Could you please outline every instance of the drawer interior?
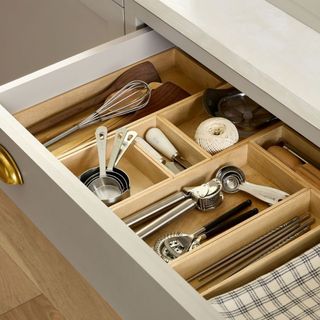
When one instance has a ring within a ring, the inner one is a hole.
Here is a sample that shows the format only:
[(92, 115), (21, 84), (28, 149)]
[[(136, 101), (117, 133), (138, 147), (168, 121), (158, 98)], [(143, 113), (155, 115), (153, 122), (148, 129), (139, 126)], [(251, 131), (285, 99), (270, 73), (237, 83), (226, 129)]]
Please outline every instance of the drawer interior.
[[(320, 187), (310, 181), (285, 165), (267, 151), (268, 147), (284, 139), (319, 163), (320, 150), (289, 128), (280, 123), (266, 128), (219, 153), (212, 155), (203, 150), (194, 140), (195, 131), (199, 124), (210, 117), (203, 107), (201, 101), (204, 88), (225, 88), (230, 85), (178, 49), (171, 49), (147, 59), (156, 67), (163, 83), (169, 81), (177, 85), (188, 93), (189, 97), (143, 117), (126, 123), (128, 129), (136, 131), (143, 139), (148, 129), (155, 127), (161, 129), (174, 144), (183, 157), (190, 163), (191, 167), (177, 173), (170, 171), (166, 166), (150, 157), (145, 151), (135, 144), (131, 146), (119, 163), (119, 168), (124, 170), (129, 176), (131, 184), (131, 196), (111, 207), (113, 211), (119, 218), (124, 219), (159, 200), (179, 191), (184, 187), (201, 185), (214, 177), (217, 170), (223, 165), (233, 165), (241, 168), (250, 182), (280, 189), (291, 195), (278, 204), (271, 206), (241, 191), (233, 194), (224, 193), (224, 200), (218, 208), (205, 212), (194, 209), (174, 220), (145, 239), (152, 248), (159, 237), (176, 231), (191, 233), (248, 198), (252, 200), (251, 208), (255, 207), (259, 209), (259, 214), (207, 241), (169, 264), (185, 279), (257, 237), (277, 226), (291, 217), (309, 212), (316, 218), (311, 231), (237, 273), (208, 284), (198, 289), (199, 293), (208, 298), (237, 287), (282, 264), (319, 241), (320, 231), (319, 221)], [(16, 114), (16, 118), (28, 129), (32, 132), (38, 124), (63, 110), (71, 108), (87, 98), (94, 96), (130, 67), (128, 67), (103, 77)], [(98, 165), (98, 160), (94, 134), (96, 127), (103, 124), (110, 128), (110, 121), (85, 128), (53, 145), (48, 149), (77, 177), (83, 172)], [(71, 118), (63, 121), (57, 126), (48, 126), (34, 135), (42, 142), (74, 124), (95, 109), (89, 109)], [(114, 139), (114, 130), (109, 130), (108, 139), (107, 158), (109, 157)]]
[[(276, 129), (261, 135), (254, 140), (256, 144), (260, 146), (268, 152), (268, 154), (274, 157), (295, 172), (301, 177), (303, 178), (316, 188), (320, 188), (320, 150), (314, 145), (289, 127), (282, 125)], [(276, 151), (280, 149), (280, 153), (286, 147), (286, 143), (291, 151), (285, 150), (286, 154), (288, 154), (289, 158), (277, 153), (272, 152), (272, 148), (277, 148)]]
[[(96, 110), (96, 106), (88, 108), (84, 111), (72, 117), (62, 121), (57, 125), (51, 126), (49, 121), (44, 121), (64, 110), (70, 109), (88, 98), (95, 96), (110, 84), (118, 77), (131, 67), (132, 67), (147, 60), (143, 60), (138, 63), (110, 74), (49, 100), (15, 114), (15, 116), (40, 142), (44, 142), (55, 136), (59, 133), (69, 128)], [(200, 91), (208, 87), (218, 87), (226, 82), (207, 70), (182, 52), (177, 49), (171, 49), (164, 52), (146, 59), (153, 64), (159, 75), (162, 83), (171, 82), (173, 83), (191, 95)], [(55, 156), (59, 157), (79, 146), (80, 147), (93, 140), (95, 128), (103, 123), (100, 122), (75, 133), (69, 136), (49, 147), (49, 149)], [(105, 123), (110, 127), (110, 123)]]
[(191, 278), (193, 275), (237, 250), (260, 236), (293, 218), (308, 213), (314, 217), (315, 221), (308, 232), (279, 249), (269, 254), (235, 274), (231, 272), (204, 285), (203, 286), (198, 277), (189, 283), (198, 288), (199, 292), (208, 299), (215, 296), (234, 289), (249, 282), (266, 273), (271, 271), (310, 248), (319, 242), (320, 237), (319, 212), (316, 208), (320, 203), (319, 194), (309, 190), (304, 190), (290, 199), (274, 207), (264, 211), (258, 216), (249, 222), (230, 232), (217, 238), (209, 244), (191, 252), (179, 261), (175, 261), (172, 266), (178, 272), (186, 279)]
[[(232, 150), (217, 155), (211, 159), (188, 170), (167, 181), (159, 187), (118, 203), (112, 208), (122, 219), (144, 208), (148, 205), (169, 195), (180, 190), (186, 186), (195, 186), (206, 182), (213, 178), (218, 168), (226, 164), (234, 165), (241, 168), (244, 172), (248, 181), (255, 183), (277, 188), (292, 194), (296, 193), (304, 186), (295, 180), (285, 169), (274, 166), (272, 161), (251, 144), (245, 144)], [(243, 192), (239, 192), (232, 194), (224, 194), (225, 198), (221, 206), (208, 212), (204, 212), (194, 209), (172, 221), (170, 223), (146, 238), (147, 243), (153, 246), (157, 240), (167, 234), (175, 232), (182, 232), (191, 233), (222, 214), (236, 205), (248, 199), (252, 199), (252, 204), (251, 208), (256, 207), (261, 211), (267, 208), (267, 204)]]
[[(119, 162), (117, 167), (125, 172), (129, 176), (130, 182), (130, 194), (133, 195), (165, 180), (170, 177), (170, 173), (166, 172), (156, 163), (145, 157), (135, 145), (134, 147), (129, 148)], [(76, 176), (80, 176), (82, 173), (91, 168), (98, 167), (98, 160), (97, 149), (95, 145), (91, 145), (70, 155), (64, 159), (61, 159), (62, 163), (72, 171)], [(110, 145), (111, 147), (113, 144), (114, 136), (112, 136), (107, 139), (107, 146), (106, 158), (109, 159), (111, 151)]]

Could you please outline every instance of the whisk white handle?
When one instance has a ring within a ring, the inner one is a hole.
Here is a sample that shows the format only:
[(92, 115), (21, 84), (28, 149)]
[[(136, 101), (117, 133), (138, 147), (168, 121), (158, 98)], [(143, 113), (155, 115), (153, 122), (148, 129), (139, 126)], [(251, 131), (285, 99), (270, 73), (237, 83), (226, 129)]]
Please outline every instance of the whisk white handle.
[(95, 134), (97, 147), (98, 151), (99, 165), (100, 178), (105, 177), (106, 175), (106, 154), (107, 128), (103, 126), (101, 126), (97, 128)]
[(140, 137), (136, 137), (136, 140), (135, 140), (138, 147), (144, 151), (145, 153), (156, 161), (160, 163), (164, 163), (165, 161), (161, 155), (148, 143), (142, 138)]
[(152, 128), (147, 131), (147, 132), (145, 136), (146, 140), (158, 151), (166, 157), (170, 159), (174, 159), (178, 152), (176, 148), (174, 146), (159, 128)]
[(282, 200), (286, 197), (290, 195), (289, 194), (285, 192), (275, 188), (259, 185), (248, 182), (243, 182), (245, 183), (240, 184), (238, 189), (248, 193), (261, 200), (271, 205), (276, 203)]

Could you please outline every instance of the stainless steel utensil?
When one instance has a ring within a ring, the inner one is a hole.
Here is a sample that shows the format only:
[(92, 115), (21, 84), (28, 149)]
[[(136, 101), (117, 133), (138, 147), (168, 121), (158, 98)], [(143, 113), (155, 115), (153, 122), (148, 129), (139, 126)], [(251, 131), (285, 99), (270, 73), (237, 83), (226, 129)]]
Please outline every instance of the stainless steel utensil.
[[(222, 186), (219, 180), (215, 179), (209, 180), (209, 182), (197, 187), (191, 187), (183, 188), (183, 191), (186, 193), (185, 200), (147, 225), (141, 229), (137, 231), (137, 235), (144, 238), (151, 234), (171, 221), (177, 217), (190, 210), (196, 208), (201, 211), (206, 211), (211, 210), (215, 208), (220, 205), (223, 199), (222, 191)], [(179, 197), (182, 197), (181, 193), (177, 193)], [(174, 194), (169, 197), (174, 199)], [(137, 214), (139, 217), (139, 212)], [(163, 206), (163, 199), (162, 204)], [(154, 204), (153, 207), (154, 210)]]
[(89, 189), (93, 192), (107, 205), (111, 205), (116, 203), (130, 196), (130, 185), (129, 178), (125, 172), (119, 169), (115, 168), (114, 167), (113, 171), (106, 171), (106, 176), (102, 184), (100, 179), (97, 181), (96, 175), (88, 179), (85, 184)]
[(211, 265), (187, 279), (188, 282), (192, 281), (197, 278), (199, 280), (206, 277), (211, 274), (216, 267), (225, 265), (234, 261), (248, 253), (252, 250), (259, 247), (262, 244), (289, 228), (298, 225), (300, 221), (298, 216), (296, 216), (283, 224), (277, 227), (241, 248), (230, 254), (225, 257), (217, 262)]
[(143, 150), (146, 154), (159, 163), (163, 164), (164, 165), (171, 171), (176, 174), (177, 174), (184, 170), (184, 168), (177, 163), (165, 160), (158, 151), (154, 149), (151, 145), (142, 138), (140, 137), (136, 137), (135, 142), (139, 148)]
[(139, 80), (134, 80), (125, 85), (125, 86), (112, 96), (107, 98), (101, 107), (78, 124), (60, 134), (52, 139), (51, 139), (43, 145), (47, 147), (78, 130), (84, 128), (100, 121), (104, 121), (112, 118), (128, 114), (134, 112), (143, 108), (147, 105), (150, 99), (151, 95), (151, 90), (148, 84), (143, 81)]
[(243, 171), (239, 168), (234, 166), (225, 166), (220, 168), (216, 174), (216, 178), (220, 180), (222, 184), (223, 191), (227, 193), (235, 193), (241, 190), (252, 195), (257, 198), (271, 205), (276, 203), (286, 198), (289, 194), (285, 192), (278, 189), (260, 185), (255, 184), (245, 181), (245, 175)]
[[(126, 190), (130, 188), (130, 182), (128, 176), (123, 174), (123, 171), (114, 167), (113, 171), (107, 171), (106, 169), (106, 175), (117, 181), (121, 187), (121, 190)], [(99, 169), (100, 168), (96, 167), (95, 168), (91, 168), (82, 173), (79, 177), (82, 183), (83, 183), (87, 186), (94, 180), (99, 177)]]
[(198, 279), (200, 281), (194, 285), (198, 288), (203, 286), (208, 283), (222, 276), (226, 277), (236, 273), (252, 263), (258, 260), (283, 246), (293, 240), (310, 230), (310, 226), (314, 223), (315, 219), (310, 217), (306, 218), (298, 223), (292, 224), (291, 226), (281, 230), (277, 235), (267, 239), (267, 240), (260, 244), (259, 247), (253, 247), (243, 256), (237, 256), (237, 258), (232, 261), (227, 261), (226, 263), (220, 264), (211, 269), (210, 273), (205, 275)]
[(184, 200), (190, 198), (191, 193), (199, 193), (199, 195), (203, 197), (210, 192), (214, 192), (215, 184), (215, 179), (212, 186), (213, 190), (210, 191), (210, 185), (209, 183), (196, 187), (187, 187), (183, 188), (183, 191), (177, 192), (170, 195), (162, 199), (131, 215), (123, 220), (127, 225), (131, 227), (135, 227), (140, 224), (147, 221), (157, 217), (161, 214), (167, 209), (169, 209)]
[(101, 126), (96, 129), (96, 142), (98, 151), (99, 165), (99, 177), (94, 179), (88, 184), (88, 188), (101, 200), (106, 204), (111, 204), (115, 202), (122, 194), (121, 186), (116, 180), (111, 177), (106, 175), (106, 156), (107, 128), (102, 126)]
[(176, 205), (183, 200), (187, 199), (190, 196), (186, 193), (182, 192), (177, 192), (165, 198), (160, 200), (153, 204), (127, 217), (122, 220), (130, 227), (135, 227), (142, 223), (147, 221), (158, 216), (165, 210), (175, 205)]
[(112, 171), (115, 165), (117, 158), (119, 154), (124, 140), (127, 132), (127, 128), (126, 127), (122, 127), (116, 131), (116, 135), (115, 136), (111, 154), (109, 159), (107, 169), (108, 171)]
[(186, 169), (192, 166), (189, 162), (182, 157), (180, 155), (178, 151), (175, 147), (165, 135), (159, 128), (150, 128), (146, 133), (145, 137), (148, 143), (149, 143), (159, 152), (169, 159), (174, 161), (178, 163), (184, 168)]
[[(228, 224), (222, 224), (225, 222), (237, 213), (248, 207), (252, 204), (252, 201), (248, 199), (212, 221), (201, 228), (192, 234), (188, 234), (177, 232), (167, 235), (159, 239), (154, 246), (154, 250), (167, 262), (176, 258), (200, 244), (200, 240), (198, 240), (200, 236), (205, 235), (206, 239), (207, 239), (221, 232), (232, 225)], [(234, 222), (235, 224), (239, 223), (244, 220), (235, 220)], [(254, 213), (256, 213), (259, 211), (255, 208)], [(201, 240), (205, 239), (201, 236)]]
[(120, 148), (120, 150), (116, 159), (114, 166), (117, 166), (119, 162), (129, 147), (137, 137), (138, 133), (132, 130), (131, 130), (126, 132), (125, 137)]
[(107, 129), (104, 127), (99, 127), (96, 131), (96, 137), (99, 159), (99, 172), (96, 168), (92, 168), (81, 174), (80, 180), (107, 205), (113, 204), (130, 196), (130, 185), (129, 178), (126, 173), (122, 170), (114, 167), (119, 161), (129, 146), (137, 135), (136, 131), (129, 131), (125, 128), (119, 129), (116, 134), (114, 142), (114, 147), (108, 164), (109, 170), (106, 167), (106, 161), (105, 157), (106, 151), (106, 143)]

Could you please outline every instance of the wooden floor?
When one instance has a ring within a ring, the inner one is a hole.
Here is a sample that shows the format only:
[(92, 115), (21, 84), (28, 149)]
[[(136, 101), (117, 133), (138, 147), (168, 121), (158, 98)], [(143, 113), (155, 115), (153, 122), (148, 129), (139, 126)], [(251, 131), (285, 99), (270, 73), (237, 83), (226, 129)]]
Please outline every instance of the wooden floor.
[(121, 319), (115, 312), (86, 281), (64, 258), (55, 248), (35, 227), (15, 205), (0, 191), (0, 320), (98, 320), (107, 319), (116, 320)]

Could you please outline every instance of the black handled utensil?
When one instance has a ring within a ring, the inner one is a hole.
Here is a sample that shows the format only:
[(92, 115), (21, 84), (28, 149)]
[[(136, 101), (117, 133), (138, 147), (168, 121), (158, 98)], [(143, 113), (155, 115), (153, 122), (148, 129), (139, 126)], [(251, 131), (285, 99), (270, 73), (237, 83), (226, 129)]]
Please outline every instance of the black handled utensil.
[(250, 210), (249, 212), (242, 215), (233, 219), (227, 223), (228, 219), (251, 205), (252, 201), (248, 199), (212, 221), (198, 230), (192, 234), (188, 234), (176, 232), (168, 235), (158, 240), (153, 249), (166, 261), (174, 259), (178, 257), (184, 253), (190, 250), (192, 246), (197, 246), (193, 243), (202, 235), (206, 235), (202, 240), (213, 236), (218, 233), (223, 231), (247, 219), (257, 213), (259, 211), (256, 209)]

